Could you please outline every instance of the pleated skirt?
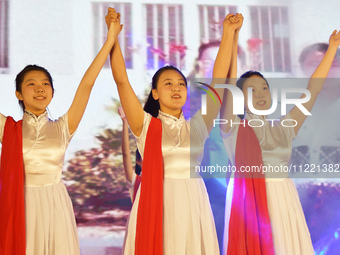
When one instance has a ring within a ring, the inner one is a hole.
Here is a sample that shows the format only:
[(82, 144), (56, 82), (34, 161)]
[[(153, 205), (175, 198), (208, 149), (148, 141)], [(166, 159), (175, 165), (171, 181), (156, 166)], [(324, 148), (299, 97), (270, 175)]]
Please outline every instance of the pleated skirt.
[(26, 255), (80, 255), (77, 229), (72, 204), (64, 183), (61, 181), (57, 184), (39, 187), (25, 186), (25, 203), (26, 225)]
[[(293, 181), (289, 178), (274, 178), (266, 180), (266, 187), (268, 208), (272, 231), (272, 235), (274, 244), (275, 255), (314, 255), (314, 252), (309, 231), (306, 222), (302, 207), (300, 201), (297, 190)], [(231, 178), (227, 189), (226, 202), (225, 219), (224, 240), (223, 255), (226, 254), (228, 244), (229, 226), (230, 212), (234, 182), (234, 178)]]
[[(214, 221), (209, 201), (209, 199), (204, 182), (201, 178), (193, 178), (191, 179), (164, 179), (164, 184), (163, 203), (164, 207), (163, 216), (163, 255), (219, 255), (219, 249)], [(138, 206), (140, 194), (140, 189), (139, 189), (129, 217), (123, 250), (125, 255), (134, 255), (136, 229)]]

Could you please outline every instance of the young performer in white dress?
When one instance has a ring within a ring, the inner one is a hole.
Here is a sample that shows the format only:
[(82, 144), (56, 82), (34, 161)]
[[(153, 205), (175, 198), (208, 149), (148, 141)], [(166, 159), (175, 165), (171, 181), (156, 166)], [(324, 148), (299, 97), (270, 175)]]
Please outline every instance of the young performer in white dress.
[[(24, 177), (24, 200), (25, 206), (23, 230), (26, 241), (21, 239), (18, 232), (13, 232), (10, 224), (4, 223), (0, 230), (4, 237), (1, 241), (0, 254), (13, 254), (15, 247), (8, 247), (9, 239), (14, 238), (14, 245), (18, 245), (19, 241), (24, 243), (23, 254), (32, 255), (75, 255), (80, 253), (78, 237), (75, 219), (71, 201), (61, 177), (65, 151), (83, 115), (94, 83), (107, 58), (120, 30), (120, 26), (113, 20), (109, 30), (107, 39), (102, 48), (84, 75), (80, 83), (71, 106), (66, 114), (55, 121), (49, 119), (46, 109), (53, 97), (54, 89), (51, 76), (46, 69), (35, 65), (26, 66), (16, 77), (16, 95), (24, 111), (22, 126), (22, 157), (24, 170), (20, 170)], [(7, 118), (0, 113), (0, 140), (3, 144), (4, 128)], [(1, 215), (7, 214), (10, 220), (12, 214), (11, 209), (1, 204)], [(13, 185), (13, 183), (0, 183), (3, 192), (5, 185)], [(5, 175), (5, 169), (1, 168), (1, 176)], [(14, 176), (12, 182), (16, 182), (18, 176)], [(2, 199), (5, 194), (1, 194)]]
[[(152, 88), (144, 112), (130, 84), (126, 73), (124, 61), (117, 40), (112, 51), (111, 62), (112, 70), (123, 108), (131, 130), (136, 138), (138, 148), (143, 158), (142, 175), (142, 181), (132, 208), (128, 224), (124, 247), (124, 254), (174, 254), (178, 255), (189, 254), (219, 254), (219, 250), (214, 222), (204, 182), (198, 174), (194, 175), (190, 171), (190, 161), (199, 166), (199, 155), (202, 151), (204, 143), (212, 127), (213, 121), (219, 110), (220, 106), (209, 101), (210, 115), (202, 116), (199, 110), (189, 122), (183, 118), (182, 108), (187, 98), (187, 85), (185, 76), (176, 68), (172, 66), (166, 66), (158, 70), (152, 80)], [(218, 77), (221, 68), (229, 70), (234, 31), (240, 25), (236, 23), (230, 23), (224, 34), (224, 46), (220, 50), (228, 55), (224, 59), (217, 57), (214, 69), (214, 77)], [(151, 156), (152, 163), (162, 161), (156, 169), (148, 166), (148, 156)], [(151, 154), (148, 145), (158, 139), (160, 140), (159, 147), (151, 148)], [(115, 14), (115, 10), (110, 8), (105, 22), (109, 23), (111, 15)], [(159, 126), (149, 133), (154, 124), (159, 122)], [(142, 208), (146, 208), (145, 218), (141, 216), (144, 212)], [(148, 193), (149, 186), (156, 186)]]
[[(240, 213), (239, 208), (232, 206), (238, 204), (237, 199), (247, 198), (249, 190), (245, 190), (243, 194), (235, 194), (235, 183), (240, 181), (236, 178), (231, 179), (227, 188), (225, 218), (224, 245), (223, 254), (239, 254), (241, 246), (249, 252), (241, 254), (255, 254), (255, 248), (248, 240), (259, 240), (259, 254), (268, 254), (285, 255), (289, 254), (300, 255), (310, 255), (314, 254), (312, 243), (296, 188), (292, 180), (288, 177), (288, 173), (282, 171), (273, 175), (263, 175), (266, 195), (267, 210), (269, 214), (271, 236), (261, 240), (261, 229), (259, 230), (260, 236), (253, 239), (251, 230), (244, 235), (236, 229), (231, 227), (237, 217), (232, 217), (233, 213)], [(254, 144), (247, 143), (244, 148), (259, 144), (264, 166), (274, 166), (283, 167), (288, 165), (290, 159), (292, 147), (292, 140), (297, 134), (307, 116), (295, 106), (289, 113), (278, 121), (272, 122), (266, 121), (266, 116), (261, 116), (251, 113), (247, 104), (248, 100), (248, 88), (251, 88), (253, 107), (258, 110), (268, 110), (271, 106), (271, 94), (267, 80), (259, 72), (249, 71), (238, 80), (237, 85), (243, 92), (245, 99), (245, 121), (252, 121), (252, 126), (259, 126), (264, 123), (263, 127), (252, 127), (257, 139)], [(230, 159), (235, 165), (237, 156), (237, 147), (241, 146), (237, 140), (243, 138), (238, 135), (240, 128), (241, 118), (233, 114), (233, 99), (231, 93), (226, 89), (222, 109), (221, 118), (226, 119), (229, 123), (221, 126), (223, 140)], [(334, 31), (330, 37), (328, 50), (309, 81), (307, 88), (311, 95), (310, 100), (302, 105), (308, 110), (311, 110), (327, 76), (340, 42), (340, 33)], [(245, 219), (239, 219), (246, 225), (252, 224)], [(268, 242), (268, 246), (264, 245), (264, 239)], [(235, 125), (230, 126), (230, 119)], [(236, 72), (231, 75), (236, 78)], [(285, 126), (281, 124), (286, 119)], [(294, 119), (296, 123), (287, 119)], [(237, 240), (246, 240), (243, 243)], [(260, 225), (262, 218), (258, 219)]]

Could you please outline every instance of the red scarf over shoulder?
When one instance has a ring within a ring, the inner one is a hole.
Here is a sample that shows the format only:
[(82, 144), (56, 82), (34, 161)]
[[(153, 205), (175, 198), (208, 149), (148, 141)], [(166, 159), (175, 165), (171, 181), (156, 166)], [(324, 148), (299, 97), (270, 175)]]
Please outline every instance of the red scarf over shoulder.
[(159, 255), (163, 254), (163, 175), (164, 177), (163, 168), (162, 143), (162, 125), (160, 120), (152, 117), (148, 130), (145, 143), (142, 174), (141, 190), (138, 208), (135, 245), (135, 255)]
[(0, 255), (24, 255), (26, 251), (25, 220), (24, 184), (24, 172), (22, 148), (22, 121), (16, 122), (11, 117), (7, 117), (6, 123), (4, 129), (2, 144), (1, 164), (0, 175)]
[(141, 183), (141, 177), (140, 175), (136, 175), (135, 183), (134, 184), (133, 195), (132, 199), (133, 203), (134, 203), (138, 189)]
[(240, 168), (243, 166), (263, 166), (262, 153), (260, 145), (253, 129), (249, 126), (246, 120), (246, 126), (240, 125), (237, 137), (235, 159), (236, 172), (235, 175), (231, 211), (229, 223), (229, 235), (227, 255), (274, 255), (272, 235), (267, 203), (267, 199), (265, 181), (263, 173), (242, 173)]

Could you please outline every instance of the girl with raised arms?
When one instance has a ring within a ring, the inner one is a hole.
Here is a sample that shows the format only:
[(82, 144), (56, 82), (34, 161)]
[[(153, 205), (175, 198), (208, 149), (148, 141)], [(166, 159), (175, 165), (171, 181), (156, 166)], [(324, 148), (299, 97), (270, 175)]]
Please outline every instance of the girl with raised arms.
[[(189, 122), (183, 118), (182, 108), (187, 98), (187, 81), (183, 74), (176, 68), (172, 66), (166, 66), (158, 70), (152, 78), (152, 88), (144, 111), (129, 82), (126, 72), (124, 62), (118, 41), (115, 41), (111, 55), (111, 63), (113, 76), (117, 86), (122, 106), (131, 130), (137, 139), (137, 146), (143, 158), (142, 175), (142, 182), (135, 199), (128, 222), (123, 254), (174, 254), (178, 255), (189, 254), (219, 254), (216, 232), (208, 197), (204, 183), (200, 176), (190, 177), (190, 158), (199, 164), (197, 159), (203, 148), (204, 142), (208, 136), (220, 106), (208, 101), (209, 115), (202, 116), (199, 110)], [(224, 70), (229, 70), (231, 59), (232, 50), (235, 50), (234, 39), (235, 30), (240, 28), (242, 22), (238, 19), (229, 20), (234, 15), (229, 15), (228, 22), (224, 23), (223, 43), (220, 49), (214, 66), (213, 77), (219, 77)], [(111, 7), (105, 21), (110, 25), (111, 17), (117, 12)]]
[[(273, 175), (257, 173), (242, 174), (241, 167), (252, 166), (288, 166), (292, 150), (292, 141), (298, 132), (307, 116), (295, 106), (286, 116), (273, 123), (265, 122), (266, 116), (256, 115), (250, 112), (247, 104), (248, 100), (248, 93), (252, 90), (252, 97), (253, 107), (258, 110), (268, 110), (271, 106), (271, 96), (269, 84), (260, 72), (248, 71), (237, 81), (236, 86), (242, 90), (245, 97), (245, 118), (233, 115), (233, 99), (230, 91), (226, 90), (221, 111), (221, 118), (233, 121), (234, 125), (221, 125), (221, 133), (229, 158), (235, 166), (237, 170), (234, 177), (230, 181), (227, 189), (225, 217), (224, 246), (223, 254), (234, 255), (238, 254), (313, 255), (314, 253), (310, 235), (295, 185), (286, 172), (280, 172)], [(310, 100), (302, 105), (308, 110), (311, 110), (325, 81), (340, 43), (340, 33), (335, 30), (329, 38), (329, 46), (321, 62), (311, 77), (307, 88), (311, 95)], [(250, 127), (247, 122), (251, 120), (261, 123), (266, 123), (262, 126)], [(286, 127), (281, 125), (282, 119), (287, 121)], [(231, 70), (236, 68), (236, 63), (232, 62)], [(236, 71), (231, 75), (236, 78)], [(223, 75), (227, 77), (227, 71)], [(297, 122), (290, 121), (291, 118)]]
[(76, 130), (85, 110), (93, 85), (113, 46), (120, 29), (117, 19), (116, 14), (113, 14), (106, 42), (84, 75), (79, 85), (72, 103), (67, 113), (55, 121), (49, 119), (46, 109), (52, 100), (54, 93), (53, 81), (50, 74), (45, 68), (35, 65), (27, 65), (16, 77), (16, 95), (24, 112), (23, 119), (15, 123), (11, 117), (6, 117), (0, 114), (0, 140), (2, 144), (2, 156), (0, 176), (0, 254), (33, 255), (75, 255), (80, 254), (77, 230), (72, 204), (64, 184), (61, 180), (61, 176), (65, 151)]

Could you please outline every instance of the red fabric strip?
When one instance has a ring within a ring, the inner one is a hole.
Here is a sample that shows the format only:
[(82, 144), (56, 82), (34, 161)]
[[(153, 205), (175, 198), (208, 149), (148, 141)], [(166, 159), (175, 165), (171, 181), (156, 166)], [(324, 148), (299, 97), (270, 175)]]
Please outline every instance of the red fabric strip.
[(243, 173), (239, 170), (241, 166), (259, 166), (263, 165), (261, 148), (257, 138), (252, 128), (246, 121), (246, 126), (240, 125), (239, 127), (236, 145), (235, 160), (236, 169), (232, 201), (231, 213), (229, 223), (229, 237), (227, 255), (274, 255), (274, 250), (267, 201), (265, 181), (263, 173)]
[(9, 255), (13, 254), (18, 255), (24, 255), (26, 252), (25, 219), (24, 183), (24, 172), (22, 148), (22, 121), (16, 122), (11, 117), (7, 117), (6, 123), (4, 128), (4, 132), (2, 144), (1, 164), (0, 175), (0, 255)]
[(135, 184), (134, 183), (133, 198), (133, 203), (134, 203), (138, 189), (140, 185), (141, 181), (141, 177), (140, 175), (136, 175)]
[(135, 247), (135, 255), (159, 255), (163, 254), (163, 171), (162, 144), (162, 125), (160, 120), (156, 118), (152, 118), (151, 122), (148, 129), (145, 145), (143, 163), (141, 189), (140, 198), (138, 208)]

